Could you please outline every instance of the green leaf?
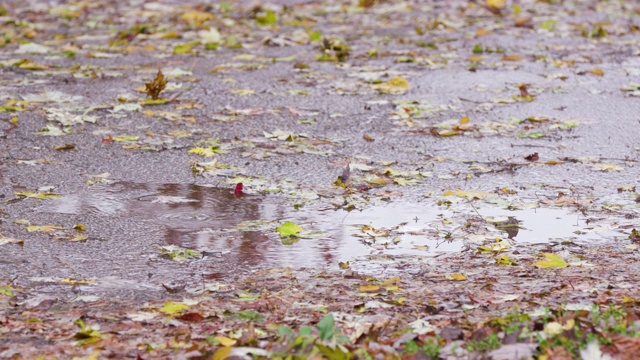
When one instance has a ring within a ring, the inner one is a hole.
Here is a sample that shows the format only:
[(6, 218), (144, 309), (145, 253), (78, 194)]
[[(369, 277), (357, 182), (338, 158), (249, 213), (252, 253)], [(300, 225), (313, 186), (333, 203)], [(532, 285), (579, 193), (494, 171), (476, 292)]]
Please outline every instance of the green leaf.
[(496, 263), (499, 265), (513, 265), (513, 262), (508, 255), (504, 254), (503, 254), (496, 259)]
[(234, 314), (232, 318), (245, 321), (250, 321), (259, 322), (263, 320), (264, 320), (265, 316), (262, 314), (258, 312), (251, 310), (244, 310)]
[(200, 42), (198, 41), (188, 43), (184, 44), (179, 44), (175, 46), (174, 46), (173, 50), (174, 54), (184, 54), (190, 52), (193, 47), (200, 44)]
[(551, 253), (543, 253), (542, 255), (547, 259), (537, 261), (537, 262), (532, 265), (539, 268), (564, 268), (569, 266), (562, 258), (555, 254)]
[(140, 103), (143, 105), (158, 105), (166, 103), (169, 100), (165, 98), (159, 98), (157, 99), (146, 99)]
[(532, 132), (530, 133), (524, 133), (519, 136), (522, 138), (531, 138), (536, 139), (544, 137), (544, 134), (540, 132)]
[(312, 330), (310, 326), (306, 325), (305, 325), (301, 327), (299, 331), (299, 336), (311, 336), (312, 334)]
[(282, 341), (286, 341), (291, 340), (294, 336), (293, 331), (288, 327), (283, 325), (279, 325), (278, 328), (278, 334), (280, 338), (279, 340)]
[(557, 24), (557, 21), (552, 19), (548, 20), (547, 20), (541, 23), (540, 27), (545, 30), (550, 31), (554, 30)]
[(321, 344), (316, 344), (317, 349), (321, 352), (324, 357), (330, 360), (347, 360), (351, 359), (354, 355), (341, 347), (331, 347)]
[(79, 319), (73, 322), (81, 329), (74, 335), (74, 339), (77, 340), (77, 345), (84, 345), (93, 344), (101, 340), (104, 335), (97, 331), (86, 325), (82, 319)]
[(9, 285), (1, 287), (0, 288), (0, 295), (13, 296), (13, 288)]
[(193, 259), (198, 259), (203, 257), (202, 253), (198, 251), (187, 249), (183, 249), (172, 245), (170, 246), (161, 246), (160, 248), (161, 252), (160, 256), (165, 257), (177, 262), (181, 262)]
[(256, 21), (257, 25), (262, 26), (271, 26), (276, 24), (277, 22), (277, 15), (273, 11), (266, 9), (260, 14), (256, 15)]
[(317, 326), (318, 326), (318, 330), (320, 335), (321, 340), (332, 340), (335, 335), (335, 323), (333, 315), (330, 313), (321, 319)]
[(113, 137), (113, 141), (120, 142), (128, 142), (135, 141), (139, 140), (139, 136), (129, 135), (123, 135), (121, 136)]
[(319, 41), (322, 37), (322, 33), (319, 31), (310, 31), (312, 32), (308, 32), (309, 37), (310, 41)]
[(304, 229), (300, 226), (294, 223), (289, 221), (282, 224), (280, 227), (276, 228), (276, 230), (282, 238), (286, 238), (293, 237), (297, 236), (299, 232), (303, 230)]

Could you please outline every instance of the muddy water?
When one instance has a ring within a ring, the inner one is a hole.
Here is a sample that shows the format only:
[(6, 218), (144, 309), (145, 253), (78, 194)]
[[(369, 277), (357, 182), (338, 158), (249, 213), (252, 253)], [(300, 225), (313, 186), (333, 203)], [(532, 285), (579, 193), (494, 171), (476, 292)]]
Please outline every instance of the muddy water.
[[(234, 259), (232, 265), (221, 271), (233, 272), (239, 268), (249, 269), (290, 266), (297, 267), (313, 267), (336, 266), (338, 262), (373, 254), (434, 256), (444, 252), (460, 251), (467, 245), (464, 236), (450, 236), (457, 228), (445, 230), (443, 225), (459, 214), (431, 203), (391, 203), (350, 212), (319, 206), (310, 206), (297, 210), (283, 197), (264, 195), (245, 195), (237, 198), (231, 190), (193, 184), (144, 184), (128, 182), (119, 182), (114, 184), (94, 186), (91, 192), (80, 195), (70, 195), (48, 202), (39, 209), (43, 212), (104, 217), (110, 222), (125, 218), (139, 221), (150, 229), (143, 241), (162, 246), (171, 245), (203, 252), (207, 255), (224, 256), (229, 255)], [(579, 214), (560, 209), (548, 209), (542, 208), (511, 211), (489, 206), (479, 206), (477, 215), (469, 208), (468, 218), (481, 214), (487, 225), (489, 238), (494, 235), (508, 237), (521, 243), (541, 243), (558, 240), (587, 241), (613, 235), (595, 232), (588, 228), (586, 219)], [(286, 220), (303, 226), (305, 236), (299, 240), (282, 241), (275, 229)], [(510, 219), (513, 226), (499, 226)]]

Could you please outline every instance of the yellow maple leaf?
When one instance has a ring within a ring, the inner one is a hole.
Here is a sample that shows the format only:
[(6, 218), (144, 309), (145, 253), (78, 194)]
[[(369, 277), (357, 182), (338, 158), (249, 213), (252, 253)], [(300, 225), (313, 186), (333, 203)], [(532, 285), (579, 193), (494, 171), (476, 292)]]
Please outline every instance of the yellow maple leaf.
[(532, 265), (539, 268), (564, 268), (569, 266), (561, 257), (555, 254), (551, 253), (543, 253), (542, 255), (547, 259), (539, 260)]

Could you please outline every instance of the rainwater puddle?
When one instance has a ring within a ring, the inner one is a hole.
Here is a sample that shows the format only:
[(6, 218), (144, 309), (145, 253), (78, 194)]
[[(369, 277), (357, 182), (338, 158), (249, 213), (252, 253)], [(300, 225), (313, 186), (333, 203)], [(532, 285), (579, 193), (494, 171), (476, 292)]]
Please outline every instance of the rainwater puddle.
[(587, 218), (581, 214), (562, 209), (546, 208), (535, 208), (516, 210), (508, 210), (491, 207), (482, 207), (477, 210), (488, 222), (495, 224), (496, 228), (502, 231), (504, 237), (516, 240), (519, 243), (548, 243), (554, 241), (564, 241), (569, 240), (581, 242), (599, 240), (605, 237), (612, 237), (620, 234), (608, 229), (592, 227), (588, 225)]
[[(119, 182), (114, 184), (93, 186), (90, 192), (67, 196), (47, 202), (40, 210), (45, 212), (104, 217), (117, 226), (119, 219), (141, 221), (140, 227), (149, 223), (154, 224), (145, 239), (136, 239), (157, 246), (171, 245), (216, 254), (217, 258), (205, 257), (203, 261), (209, 260), (227, 264), (222, 273), (242, 269), (282, 267), (314, 267), (337, 266), (338, 262), (375, 254), (435, 256), (439, 253), (461, 251), (466, 245), (459, 213), (455, 214), (430, 202), (413, 204), (393, 203), (371, 207), (362, 211), (327, 210), (326, 204), (317, 203), (295, 210), (283, 196), (269, 195), (246, 195), (237, 199), (231, 190), (190, 184), (144, 184)], [(511, 211), (479, 206), (478, 211), (485, 219), (498, 222), (514, 218), (517, 226), (501, 231), (488, 224), (489, 231), (508, 238), (507, 230), (516, 242), (531, 243), (548, 242), (555, 239), (588, 240), (602, 236), (588, 230), (584, 218), (560, 209), (532, 209)], [(313, 234), (285, 246), (275, 229), (285, 221), (292, 221)], [(443, 228), (447, 218), (453, 219), (456, 215), (458, 224), (449, 225), (449, 230)], [(472, 217), (478, 215), (471, 212), (462, 216)]]
[[(295, 210), (288, 199), (275, 195), (246, 195), (237, 199), (231, 190), (190, 184), (144, 184), (119, 182), (108, 185), (95, 185), (86, 193), (68, 195), (45, 203), (39, 210), (44, 212), (106, 218), (116, 226), (121, 219), (141, 221), (140, 226), (151, 223), (147, 239), (139, 239), (152, 245), (165, 246), (170, 245), (232, 257), (235, 265), (245, 268), (294, 266), (292, 267), (314, 267), (335, 266), (340, 261), (347, 261), (369, 254), (400, 254), (429, 255), (460, 250), (464, 244), (439, 240), (430, 224), (438, 219), (435, 209), (425, 206), (409, 206), (401, 204), (390, 204), (359, 211), (334, 210), (321, 202)], [(285, 245), (275, 229), (286, 221), (292, 221), (313, 234), (308, 238), (302, 238), (290, 245)]]

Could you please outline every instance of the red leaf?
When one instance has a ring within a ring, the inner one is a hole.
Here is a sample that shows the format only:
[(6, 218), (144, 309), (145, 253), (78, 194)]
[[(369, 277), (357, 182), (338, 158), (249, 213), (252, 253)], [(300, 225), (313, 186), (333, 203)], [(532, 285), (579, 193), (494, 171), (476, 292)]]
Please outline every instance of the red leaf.
[(234, 190), (234, 196), (239, 197), (241, 197), (243, 194), (243, 184), (241, 183), (237, 183)]
[(109, 136), (105, 138), (102, 138), (102, 142), (106, 144), (111, 144), (109, 143), (113, 142), (113, 137), (110, 133)]

